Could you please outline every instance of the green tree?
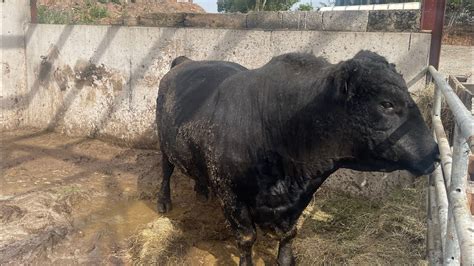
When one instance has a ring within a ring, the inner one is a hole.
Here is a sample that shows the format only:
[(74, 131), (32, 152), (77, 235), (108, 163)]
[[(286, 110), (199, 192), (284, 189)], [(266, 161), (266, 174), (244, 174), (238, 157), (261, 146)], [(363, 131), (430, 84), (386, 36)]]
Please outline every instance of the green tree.
[(446, 31), (448, 32), (452, 31), (455, 26), (470, 26), (470, 27), (474, 26), (474, 2), (471, 0), (448, 0), (446, 6), (446, 14), (445, 21)]
[(240, 12), (245, 13), (251, 11), (285, 11), (290, 9), (293, 5), (300, 0), (217, 0), (218, 12)]
[(314, 9), (311, 3), (307, 3), (305, 4), (300, 4), (298, 8), (298, 11), (312, 11)]

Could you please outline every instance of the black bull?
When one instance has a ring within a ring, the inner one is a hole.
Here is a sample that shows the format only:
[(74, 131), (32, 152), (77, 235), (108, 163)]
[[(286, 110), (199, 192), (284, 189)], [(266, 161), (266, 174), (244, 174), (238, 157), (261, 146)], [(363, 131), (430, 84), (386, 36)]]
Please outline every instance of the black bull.
[(339, 168), (347, 168), (365, 171), (389, 171), (404, 169), (418, 175), (431, 173), (438, 156), (438, 149), (416, 105), (410, 96), (403, 78), (385, 58), (368, 51), (361, 51), (352, 59), (335, 64), (309, 54), (292, 53), (276, 57), (261, 68), (249, 70), (235, 63), (220, 61), (193, 61), (181, 56), (173, 61), (172, 68), (161, 81), (157, 101), (157, 123), (162, 154), (163, 179), (158, 198), (158, 210), (163, 213), (171, 209), (169, 180), (175, 166), (196, 180), (195, 189), (201, 198), (207, 198), (210, 189), (220, 201), (226, 218), (235, 232), (240, 253), (240, 264), (252, 265), (251, 250), (256, 237), (256, 224), (264, 231), (270, 231), (280, 239), (278, 261), (280, 265), (295, 264), (290, 244), (296, 234), (295, 223), (315, 192), (329, 175)]

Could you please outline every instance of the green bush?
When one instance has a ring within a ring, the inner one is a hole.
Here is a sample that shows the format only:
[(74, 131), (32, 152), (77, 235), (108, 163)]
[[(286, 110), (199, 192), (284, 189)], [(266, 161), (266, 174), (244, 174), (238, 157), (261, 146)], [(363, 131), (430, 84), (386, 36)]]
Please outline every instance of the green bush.
[(71, 15), (70, 13), (66, 11), (62, 11), (48, 8), (47, 6), (40, 5), (38, 8), (38, 21), (39, 23), (50, 24), (68, 24), (71, 20)]
[(89, 9), (89, 13), (92, 19), (101, 19), (107, 17), (108, 13), (107, 14), (107, 9), (104, 7), (102, 7), (95, 5)]
[(312, 11), (313, 9), (313, 7), (311, 3), (308, 3), (304, 4), (300, 4), (298, 8), (299, 11)]

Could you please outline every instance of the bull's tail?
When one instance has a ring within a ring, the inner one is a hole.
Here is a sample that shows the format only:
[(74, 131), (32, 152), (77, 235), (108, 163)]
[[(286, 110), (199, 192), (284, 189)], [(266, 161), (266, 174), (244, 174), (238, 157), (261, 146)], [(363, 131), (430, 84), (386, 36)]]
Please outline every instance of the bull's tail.
[(176, 58), (172, 61), (171, 66), (171, 68), (173, 68), (178, 65), (188, 61), (191, 61), (191, 59), (190, 59), (185, 56), (180, 56)]

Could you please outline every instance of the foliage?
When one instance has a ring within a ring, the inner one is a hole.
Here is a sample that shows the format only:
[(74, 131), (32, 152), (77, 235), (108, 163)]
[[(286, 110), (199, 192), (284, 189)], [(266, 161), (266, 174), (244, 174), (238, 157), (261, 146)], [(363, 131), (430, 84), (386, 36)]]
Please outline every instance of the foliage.
[(99, 19), (107, 17), (107, 9), (104, 7), (94, 6), (89, 9), (89, 13), (92, 19)]
[(240, 12), (245, 13), (251, 11), (285, 11), (290, 9), (294, 4), (298, 2), (298, 0), (217, 0), (218, 12)]
[(327, 7), (334, 6), (335, 4), (335, 0), (325, 0), (327, 1), (323, 1), (319, 2), (319, 6), (322, 7)]
[(121, 4), (120, 0), (98, 0), (99, 3), (105, 4), (111, 2), (109, 3), (113, 3), (116, 4), (121, 5)]
[[(446, 17), (445, 21), (446, 31), (448, 32), (452, 31), (455, 26), (467, 26), (471, 27), (474, 26), (474, 2), (471, 0), (449, 0), (446, 5)], [(472, 27), (471, 30), (472, 32)]]
[(108, 12), (106, 7), (99, 5), (96, 1), (88, 0), (85, 3), (85, 8), (72, 8), (72, 10), (64, 10), (52, 7), (45, 6), (41, 5), (38, 8), (38, 19), (39, 23), (54, 24), (67, 24), (72, 23), (87, 24), (91, 24), (95, 23), (104, 18), (108, 17)]
[(63, 12), (58, 10), (50, 9), (48, 7), (40, 5), (38, 8), (38, 21), (39, 23), (50, 24), (67, 24), (71, 19), (70, 14), (67, 12)]
[(312, 11), (313, 9), (313, 7), (311, 3), (308, 3), (304, 4), (300, 4), (298, 8), (298, 11)]

